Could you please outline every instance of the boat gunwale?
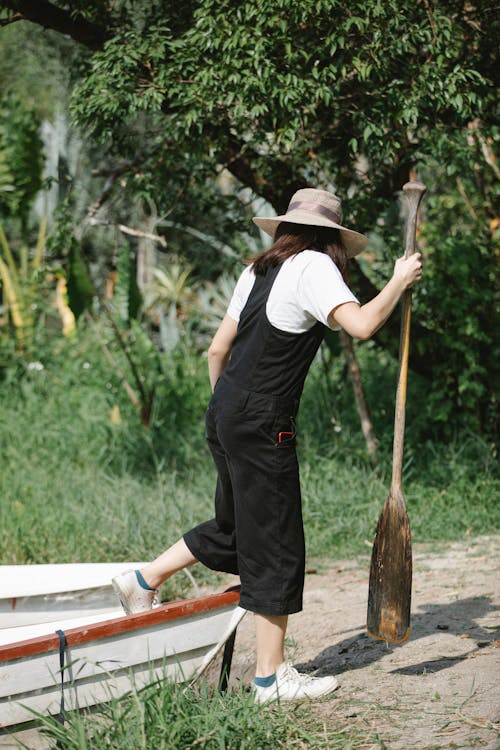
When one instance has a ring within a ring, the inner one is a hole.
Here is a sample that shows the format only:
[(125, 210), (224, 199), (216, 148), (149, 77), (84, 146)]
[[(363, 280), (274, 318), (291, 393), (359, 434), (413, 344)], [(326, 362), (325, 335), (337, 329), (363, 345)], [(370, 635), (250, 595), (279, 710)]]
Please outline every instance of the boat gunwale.
[[(64, 631), (67, 646), (71, 647), (112, 636), (134, 631), (190, 616), (203, 612), (226, 607), (239, 602), (239, 586), (224, 592), (192, 599), (170, 602), (145, 612), (123, 616), (87, 625), (82, 625)], [(9, 644), (0, 645), (0, 664), (17, 659), (55, 651), (59, 651), (59, 638), (56, 632)]]
[[(28, 564), (14, 565), (0, 564), (0, 603), (16, 600), (56, 596), (63, 594), (69, 594), (75, 596), (90, 591), (112, 590), (111, 581), (112, 576), (131, 569), (142, 569), (148, 562), (134, 562), (66, 563)], [(97, 572), (101, 573), (100, 577), (95, 578)], [(44, 574), (42, 584), (39, 577)], [(8, 584), (4, 583), (7, 576)], [(81, 578), (84, 573), (86, 578)]]

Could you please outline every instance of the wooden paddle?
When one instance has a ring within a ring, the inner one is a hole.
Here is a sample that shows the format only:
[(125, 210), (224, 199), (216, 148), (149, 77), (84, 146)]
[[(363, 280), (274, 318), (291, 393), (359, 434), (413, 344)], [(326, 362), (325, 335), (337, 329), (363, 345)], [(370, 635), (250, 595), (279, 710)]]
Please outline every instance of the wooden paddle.
[[(396, 398), (393, 452), (393, 464), (391, 488), (379, 519), (373, 546), (370, 571), (367, 622), (367, 632), (375, 638), (391, 642), (404, 642), (409, 636), (412, 575), (412, 558), (410, 526), (402, 489), (402, 473), (405, 415), (409, 352), (412, 290), (408, 288), (403, 296), (398, 380)], [(416, 224), (418, 207), (426, 188), (421, 182), (411, 181), (402, 186), (409, 203), (406, 237), (405, 258), (415, 252)]]

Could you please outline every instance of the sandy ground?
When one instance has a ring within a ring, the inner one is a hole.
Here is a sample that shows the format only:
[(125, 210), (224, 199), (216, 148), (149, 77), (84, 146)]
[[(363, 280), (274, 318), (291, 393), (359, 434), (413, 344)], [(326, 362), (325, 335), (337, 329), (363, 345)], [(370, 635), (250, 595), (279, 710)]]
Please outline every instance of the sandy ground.
[[(484, 537), (449, 545), (414, 547), (414, 567), (411, 636), (405, 644), (392, 646), (369, 637), (365, 631), (369, 560), (369, 549), (366, 558), (358, 561), (309, 561), (309, 572), (306, 577), (304, 612), (291, 617), (287, 640), (288, 657), (299, 670), (339, 676), (340, 688), (331, 698), (314, 705), (312, 710), (320, 723), (332, 727), (355, 727), (381, 738), (389, 750), (428, 750), (436, 748), (453, 748), (498, 750), (500, 746), (500, 537)], [(237, 635), (231, 682), (251, 681), (254, 662), (253, 620), (251, 614), (242, 621)]]

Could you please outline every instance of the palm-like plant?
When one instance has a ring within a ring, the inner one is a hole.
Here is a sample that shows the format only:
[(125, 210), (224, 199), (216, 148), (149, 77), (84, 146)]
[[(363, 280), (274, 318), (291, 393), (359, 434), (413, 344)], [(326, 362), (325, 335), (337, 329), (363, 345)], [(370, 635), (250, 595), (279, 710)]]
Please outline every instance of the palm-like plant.
[(15, 259), (2, 227), (0, 225), (0, 279), (2, 287), (4, 309), (7, 313), (13, 330), (17, 349), (22, 352), (29, 348), (38, 316), (40, 312), (40, 297), (41, 287), (45, 282), (43, 276), (43, 257), (45, 244), (46, 220), (41, 220), (37, 242), (32, 258), (26, 245), (20, 248), (18, 263)]
[(181, 320), (188, 316), (196, 300), (196, 295), (187, 283), (192, 269), (184, 264), (176, 262), (163, 269), (157, 268), (153, 270), (154, 282), (144, 290), (144, 307), (148, 315), (159, 327), (161, 348), (165, 351), (170, 351), (174, 349), (179, 341)]
[(206, 282), (198, 289), (197, 300), (197, 307), (201, 318), (200, 323), (200, 327), (207, 333), (213, 334), (217, 329), (225, 314), (236, 283), (236, 278), (229, 274), (223, 274), (214, 282)]

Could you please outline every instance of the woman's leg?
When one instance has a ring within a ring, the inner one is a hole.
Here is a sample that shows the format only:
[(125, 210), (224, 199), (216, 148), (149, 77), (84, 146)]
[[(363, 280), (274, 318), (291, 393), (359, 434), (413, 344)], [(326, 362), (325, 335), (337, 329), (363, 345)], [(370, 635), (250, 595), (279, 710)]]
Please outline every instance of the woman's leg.
[(192, 554), (188, 548), (183, 538), (181, 538), (152, 562), (140, 571), (146, 582), (151, 588), (156, 589), (166, 580), (176, 572), (184, 568), (192, 565), (198, 561)]
[[(256, 638), (256, 652), (257, 658), (256, 675), (264, 677), (273, 674), (284, 661), (284, 643), (288, 620), (288, 615), (265, 615), (255, 614)], [(182, 538), (163, 553), (151, 563), (140, 571), (149, 586), (156, 589), (167, 579), (176, 572), (197, 562)]]
[[(211, 568), (225, 572), (238, 573), (235, 536), (234, 507), (232, 484), (225, 453), (219, 442), (215, 425), (215, 412), (209, 408), (206, 419), (206, 430), (209, 448), (212, 454), (217, 470), (217, 482), (215, 496), (215, 518), (192, 529), (185, 535), (189, 544), (189, 548), (183, 537), (140, 571), (147, 584), (155, 590), (174, 573), (201, 560)], [(190, 548), (200, 556), (195, 557)]]
[(257, 662), (256, 675), (252, 685), (255, 702), (260, 703), (269, 703), (277, 700), (282, 701), (289, 701), (318, 698), (332, 693), (338, 686), (337, 680), (331, 675), (323, 677), (313, 677), (307, 674), (301, 674), (289, 664), (284, 664), (284, 642), (287, 624), (288, 615), (273, 616), (259, 615), (255, 614), (257, 649)]
[(266, 677), (275, 673), (277, 668), (284, 662), (284, 642), (288, 619), (288, 615), (267, 615), (255, 614), (256, 638), (256, 654), (257, 658), (256, 671), (256, 676), (261, 677)]

